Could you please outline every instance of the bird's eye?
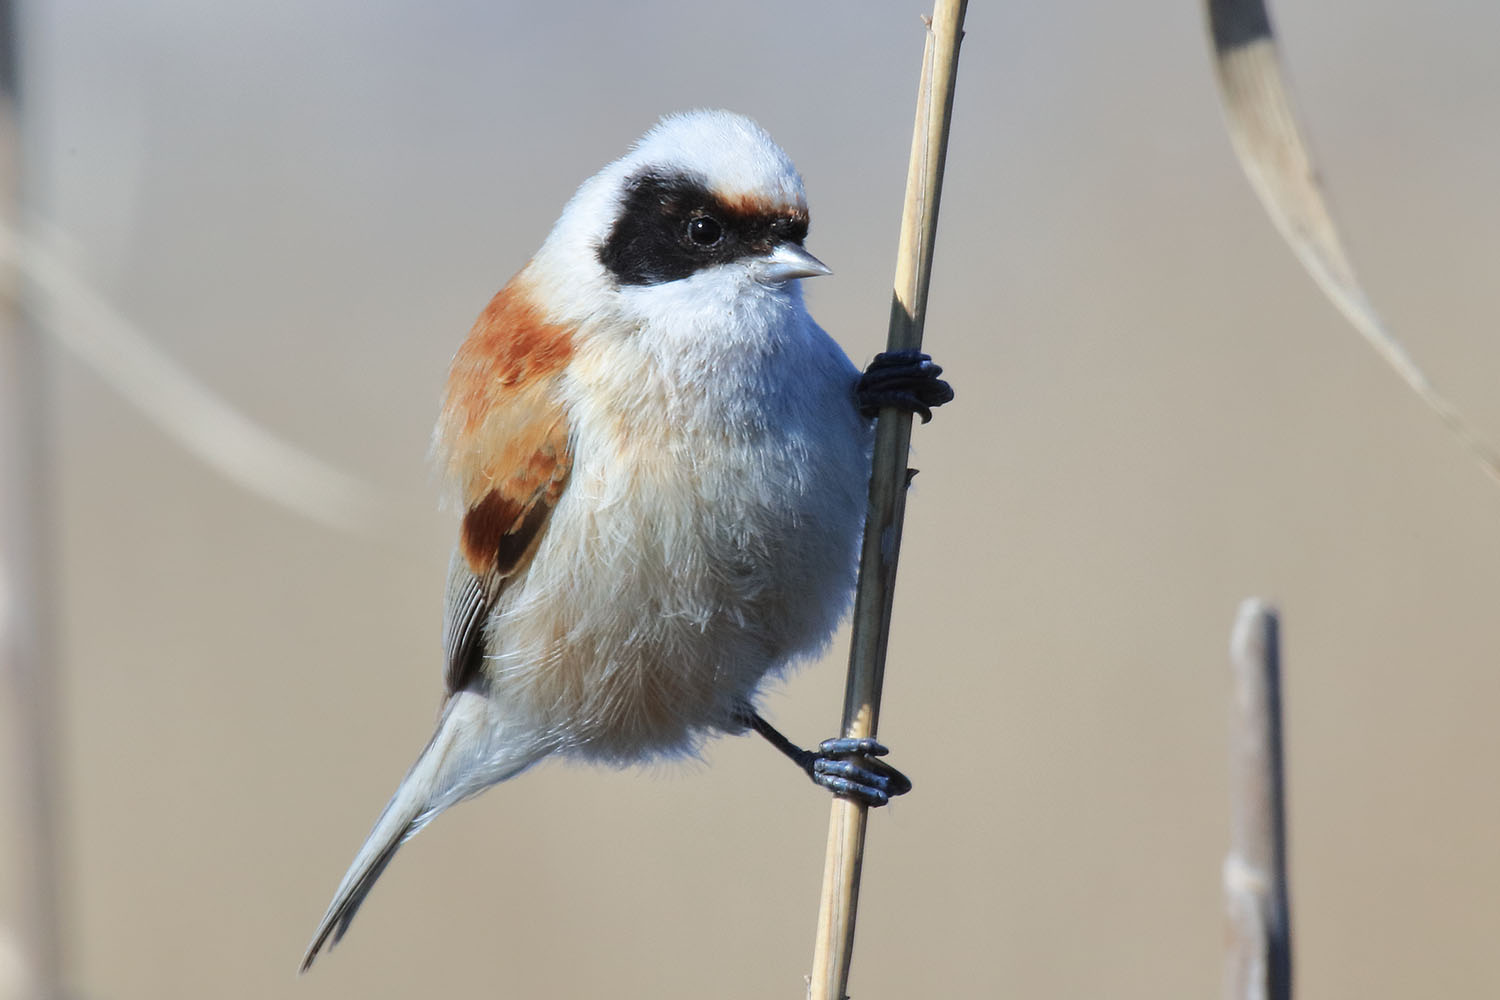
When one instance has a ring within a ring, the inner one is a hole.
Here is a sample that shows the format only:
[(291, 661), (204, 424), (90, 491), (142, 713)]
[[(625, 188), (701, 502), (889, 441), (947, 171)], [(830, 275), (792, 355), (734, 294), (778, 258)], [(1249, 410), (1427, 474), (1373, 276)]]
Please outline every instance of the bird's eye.
[(699, 216), (692, 219), (688, 224), (688, 236), (693, 243), (699, 246), (708, 247), (718, 243), (722, 236), (722, 227), (719, 222), (708, 216)]

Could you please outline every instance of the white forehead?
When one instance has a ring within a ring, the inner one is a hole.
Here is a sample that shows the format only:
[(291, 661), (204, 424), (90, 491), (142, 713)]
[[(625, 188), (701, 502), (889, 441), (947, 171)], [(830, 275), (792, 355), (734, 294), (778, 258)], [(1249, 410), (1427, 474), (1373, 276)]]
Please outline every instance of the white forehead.
[(617, 218), (630, 181), (644, 172), (692, 175), (706, 183), (710, 191), (731, 204), (748, 201), (760, 210), (807, 210), (802, 181), (789, 157), (760, 126), (747, 117), (725, 111), (701, 110), (669, 115), (640, 138), (625, 156), (608, 164), (576, 190), (528, 270), (547, 300), (558, 306), (558, 315), (587, 315), (596, 303), (592, 296), (609, 294), (614, 285), (598, 259), (597, 250)]
[(667, 116), (637, 141), (630, 152), (615, 165), (630, 173), (647, 168), (692, 174), (703, 178), (712, 192), (731, 202), (749, 198), (763, 203), (769, 208), (806, 208), (802, 181), (792, 161), (763, 128), (747, 117), (722, 110), (697, 110)]

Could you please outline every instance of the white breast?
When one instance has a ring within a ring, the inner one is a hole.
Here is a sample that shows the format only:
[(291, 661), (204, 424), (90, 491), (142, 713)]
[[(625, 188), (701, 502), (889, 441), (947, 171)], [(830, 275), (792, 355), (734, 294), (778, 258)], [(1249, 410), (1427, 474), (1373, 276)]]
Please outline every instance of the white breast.
[(566, 388), (574, 461), (572, 476), (530, 567), (502, 596), (487, 632), (495, 700), (513, 708), (550, 743), (588, 755), (620, 761), (695, 748), (703, 734), (727, 728), (767, 674), (821, 648), (847, 609), (865, 500), (870, 431), (853, 404), (854, 367), (807, 315), (796, 287), (724, 286), (724, 276), (706, 272), (684, 281), (648, 289), (630, 324), (593, 325), (580, 332)]

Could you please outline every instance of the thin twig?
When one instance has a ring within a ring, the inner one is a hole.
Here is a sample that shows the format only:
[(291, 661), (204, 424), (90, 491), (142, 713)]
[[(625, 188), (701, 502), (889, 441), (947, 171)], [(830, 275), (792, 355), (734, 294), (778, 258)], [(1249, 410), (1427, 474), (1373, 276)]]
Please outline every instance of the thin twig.
[(1275, 609), (1252, 597), (1241, 604), (1231, 639), (1234, 702), (1230, 728), (1231, 846), (1224, 869), (1229, 938), (1225, 990), (1227, 1000), (1291, 1000), (1291, 951), (1285, 851), (1282, 727), (1281, 723), (1279, 625)]
[(1232, 142), (1248, 179), (1280, 232), (1320, 288), (1367, 342), (1464, 445), (1490, 477), (1500, 483), (1500, 453), (1458, 409), (1437, 390), (1400, 341), (1389, 331), (1358, 278), (1327, 204), (1324, 191), (1286, 87), (1271, 20), (1264, 0), (1204, 0), (1214, 53), (1220, 93)]
[[(928, 27), (903, 214), (887, 350), (907, 350), (921, 347), (933, 249), (966, 0), (938, 0)], [(876, 731), (904, 513), (911, 415), (885, 408), (878, 416), (870, 495), (854, 614), (850, 662), (842, 724), (845, 737), (873, 737)], [(842, 1000), (849, 976), (867, 812), (865, 805), (842, 797), (833, 801), (809, 995), (812, 1000)]]
[(39, 331), (48, 334), (100, 376), (188, 452), (242, 488), (309, 519), (338, 530), (369, 535), (389, 535), (395, 520), (390, 504), (380, 490), (279, 437), (238, 410), (167, 355), (115, 309), (53, 249), (59, 240), (42, 241), (7, 225), (0, 225), (0, 263), (7, 264), (31, 283), (33, 317)]
[[(0, 304), (0, 682), (8, 688), (9, 736), (14, 740), (18, 766), (13, 814), (17, 820), (21, 901), (14, 960), (28, 997), (50, 1000), (60, 997), (64, 972), (60, 879), (59, 765), (60, 719), (54, 657), (50, 656), (52, 579), (51, 471), (45, 384), (40, 337), (28, 321), (15, 275), (0, 275), (5, 286)], [(0, 217), (15, 219), (20, 215), (21, 185), (20, 98), (16, 71), (15, 12), (12, 0), (0, 0), (0, 207)]]

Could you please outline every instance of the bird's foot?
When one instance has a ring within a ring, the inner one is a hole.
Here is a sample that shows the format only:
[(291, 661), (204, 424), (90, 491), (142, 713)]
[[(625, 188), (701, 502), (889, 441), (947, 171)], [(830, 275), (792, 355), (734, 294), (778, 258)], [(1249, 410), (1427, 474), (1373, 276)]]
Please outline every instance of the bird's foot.
[(913, 350), (879, 353), (858, 380), (856, 387), (857, 402), (862, 415), (872, 419), (882, 407), (891, 407), (921, 416), (923, 424), (931, 420), (931, 409), (954, 399), (953, 387), (939, 377), (943, 370), (927, 354)]
[(851, 798), (873, 807), (887, 804), (890, 798), (911, 791), (912, 783), (905, 775), (878, 758), (888, 754), (888, 749), (872, 738), (837, 738), (823, 741), (815, 750), (803, 749), (788, 739), (749, 706), (745, 706), (736, 716), (736, 721), (759, 734), (798, 765), (816, 783), (838, 795)]
[(891, 798), (911, 791), (912, 783), (906, 776), (880, 758), (888, 753), (888, 748), (873, 739), (835, 738), (823, 741), (815, 751), (804, 751), (809, 756), (804, 767), (813, 781), (837, 795), (854, 799), (870, 807), (886, 805)]

